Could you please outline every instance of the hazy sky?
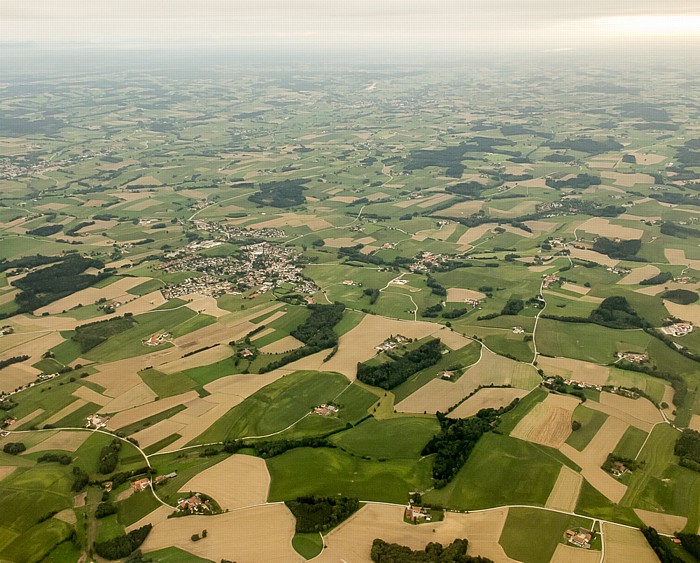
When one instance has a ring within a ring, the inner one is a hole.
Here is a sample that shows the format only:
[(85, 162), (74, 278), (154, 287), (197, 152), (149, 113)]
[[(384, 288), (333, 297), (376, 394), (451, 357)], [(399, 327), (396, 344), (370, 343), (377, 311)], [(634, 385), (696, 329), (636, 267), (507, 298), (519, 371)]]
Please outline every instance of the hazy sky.
[(384, 45), (433, 47), (446, 50), (488, 44), (492, 46), (518, 45), (555, 49), (609, 41), (671, 38), (681, 41), (700, 39), (700, 0), (330, 0), (0, 0), (0, 42), (106, 41), (124, 45), (168, 45), (189, 43), (283, 45), (319, 47)]

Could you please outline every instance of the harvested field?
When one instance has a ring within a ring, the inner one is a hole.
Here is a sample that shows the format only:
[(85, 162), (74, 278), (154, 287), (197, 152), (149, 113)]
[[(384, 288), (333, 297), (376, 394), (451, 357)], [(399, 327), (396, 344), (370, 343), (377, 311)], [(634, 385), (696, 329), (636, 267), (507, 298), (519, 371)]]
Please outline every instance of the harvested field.
[(185, 491), (201, 491), (213, 497), (219, 504), (223, 510), (241, 508), (266, 503), (269, 490), (270, 478), (265, 461), (260, 458), (244, 455), (232, 455), (215, 465), (203, 471), (190, 480), (181, 489)]
[(92, 304), (102, 297), (109, 301), (116, 300), (130, 300), (135, 297), (127, 293), (127, 291), (137, 286), (150, 280), (150, 278), (144, 277), (126, 277), (118, 280), (103, 288), (87, 288), (65, 297), (35, 311), (35, 315), (41, 315), (46, 312), (50, 314), (56, 314), (63, 311), (67, 311), (81, 304), (86, 305)]
[(213, 297), (194, 293), (186, 295), (180, 298), (188, 302), (187, 307), (197, 312), (213, 316), (217, 318), (230, 314), (229, 311), (227, 311), (218, 307), (217, 300)]
[(53, 450), (59, 450), (63, 451), (74, 452), (91, 436), (91, 432), (85, 431), (57, 431), (56, 433), (52, 433), (49, 437), (38, 444), (26, 450), (27, 455), (34, 452)]
[(583, 482), (583, 478), (580, 474), (566, 466), (562, 466), (559, 476), (549, 496), (545, 505), (548, 508), (570, 512), (574, 511), (577, 503), (580, 490)]
[(610, 374), (610, 367), (567, 358), (554, 358), (543, 356), (538, 357), (538, 367), (544, 371), (547, 376), (554, 376), (559, 375), (565, 378), (569, 378), (586, 383), (597, 385), (606, 385)]
[[(234, 560), (240, 563), (261, 562), (280, 563), (303, 562), (303, 558), (294, 551), (291, 544), (295, 526), (295, 519), (283, 503), (230, 512), (207, 517), (205, 525), (200, 518), (181, 518), (167, 519), (156, 524), (140, 549), (145, 553), (174, 546), (194, 555), (218, 562), (223, 559)], [(204, 524), (209, 533), (206, 541), (191, 542), (191, 535), (201, 533)]]
[(154, 526), (166, 521), (171, 514), (175, 511), (172, 507), (161, 505), (160, 506), (136, 522), (126, 527), (127, 532), (137, 529), (145, 525), (150, 524)]
[(63, 418), (71, 414), (82, 407), (87, 404), (87, 401), (79, 398), (74, 401), (44, 421), (44, 424), (54, 424), (59, 421)]
[(303, 346), (303, 343), (290, 335), (260, 348), (260, 351), (264, 353), (276, 354), (288, 352)]
[(450, 200), (453, 196), (449, 194), (441, 194), (426, 199), (417, 205), (420, 208), (427, 208), (444, 202)]
[(685, 254), (685, 250), (681, 249), (666, 248), (664, 251), (665, 256), (669, 263), (673, 265), (685, 265), (695, 270), (700, 270), (700, 260), (694, 260), (686, 258)]
[(606, 266), (615, 267), (619, 262), (619, 260), (610, 258), (607, 256), (591, 250), (572, 248), (570, 249), (570, 257), (593, 262)]
[(483, 224), (476, 227), (469, 228), (462, 236), (458, 239), (457, 244), (461, 246), (468, 246), (482, 237), (489, 232), (494, 228), (492, 224)]
[(114, 415), (108, 423), (109, 429), (117, 429), (140, 421), (146, 418), (169, 409), (174, 406), (190, 401), (198, 397), (198, 394), (194, 391), (190, 391), (182, 394), (162, 399), (147, 404), (124, 410)]
[(666, 300), (663, 300), (664, 305), (671, 315), (693, 323), (696, 327), (700, 325), (700, 305), (696, 304), (682, 305)]
[(110, 398), (106, 397), (95, 391), (85, 386), (80, 386), (73, 392), (73, 396), (86, 401), (87, 402), (94, 403), (103, 406), (107, 404), (110, 400)]
[(74, 507), (77, 508), (84, 507), (86, 503), (87, 492), (82, 492), (74, 496)]
[(447, 288), (447, 302), (451, 302), (464, 303), (468, 299), (485, 299), (486, 295), (481, 292), (473, 290), (460, 288)]
[(205, 389), (213, 395), (207, 399), (211, 399), (219, 394), (233, 395), (245, 398), (251, 395), (263, 387), (294, 371), (291, 369), (277, 369), (264, 374), (239, 374), (222, 377), (204, 386)]
[(233, 355), (233, 350), (230, 346), (219, 345), (186, 357), (182, 358), (166, 363), (158, 365), (158, 371), (169, 374), (201, 366), (209, 365), (223, 360)]
[(543, 402), (537, 404), (518, 424), (511, 433), (513, 437), (555, 448), (562, 446), (571, 432), (571, 425), (573, 412), (580, 402), (577, 398), (566, 396), (549, 394)]
[(1, 481), (10, 475), (16, 468), (16, 466), (4, 466), (0, 465), (0, 481)]
[(532, 229), (533, 231), (542, 232), (548, 232), (554, 229), (557, 225), (556, 223), (547, 221), (537, 220), (530, 221), (526, 221), (525, 225)]
[(468, 368), (466, 372), (455, 382), (446, 381), (441, 379), (433, 379), (396, 405), (397, 411), (417, 413), (441, 411), (446, 412), (448, 408), (454, 405), (473, 392), (481, 385), (513, 385), (513, 387), (530, 390), (536, 386), (539, 377), (531, 366), (497, 355), (482, 348), (480, 360)]
[(457, 538), (467, 537), (469, 541), (468, 554), (474, 556), (478, 555), (489, 558), (498, 563), (512, 562), (498, 542), (508, 513), (508, 509), (497, 509), (489, 512), (465, 514), (446, 513), (444, 521), (415, 526), (403, 522), (403, 507), (377, 504), (367, 504), (325, 537), (326, 548), (314, 561), (321, 563), (371, 563), (370, 553), (373, 540), (378, 537), (388, 542), (406, 545), (414, 549), (424, 549), (427, 543), (434, 542), (449, 544)]
[(483, 208), (484, 202), (480, 201), (467, 201), (458, 203), (442, 211), (439, 214), (450, 217), (459, 217), (468, 216), (478, 212)]
[(0, 378), (0, 392), (8, 393), (31, 382), (36, 380), (41, 371), (25, 363), (16, 363), (8, 366), (2, 370), (2, 378)]
[(339, 338), (339, 350), (328, 362), (323, 363), (323, 359), (328, 355), (327, 351), (323, 351), (290, 364), (289, 367), (298, 370), (307, 370), (336, 371), (345, 375), (351, 380), (356, 378), (357, 363), (366, 361), (378, 354), (375, 347), (393, 335), (402, 335), (408, 338), (421, 339), (430, 335), (444, 339), (446, 345), (460, 347), (466, 345), (469, 341), (460, 335), (433, 323), (421, 321), (406, 321), (386, 318), (375, 315), (366, 315), (356, 327)]
[(691, 418), (691, 420), (689, 424), (689, 428), (690, 428), (699, 432), (700, 432), (700, 415), (697, 415), (693, 414)]
[(271, 228), (288, 226), (293, 228), (305, 226), (314, 232), (322, 229), (333, 228), (333, 225), (324, 219), (314, 215), (310, 215), (290, 213), (282, 213), (278, 218), (260, 222), (254, 224), (254, 227), (259, 229), (264, 228)]
[(558, 544), (550, 562), (551, 563), (599, 563), (601, 556), (600, 551), (587, 550), (564, 544)]
[(588, 288), (571, 283), (565, 281), (562, 285), (562, 289), (568, 291), (580, 294), (581, 295), (586, 295), (590, 292), (590, 288)]
[(117, 412), (155, 401), (157, 397), (156, 393), (145, 383), (141, 382), (121, 395), (104, 405), (104, 412)]
[(21, 354), (30, 356), (25, 365), (38, 362), (46, 351), (56, 346), (64, 341), (63, 337), (57, 332), (44, 332), (46, 333), (33, 334), (29, 335), (25, 334), (16, 334), (4, 336), (0, 342), (0, 346), (2, 346), (2, 358)]
[[(613, 452), (629, 425), (620, 419), (610, 415), (585, 449), (580, 452), (567, 444), (563, 444), (559, 449), (565, 455), (582, 468), (582, 476), (595, 488), (613, 502), (619, 503), (627, 490), (626, 486), (601, 469), (609, 453)], [(587, 406), (592, 402), (587, 400)]]
[(587, 407), (603, 412), (624, 421), (628, 424), (636, 427), (649, 433), (655, 424), (663, 422), (663, 418), (660, 413), (652, 403), (645, 398), (633, 399), (605, 392), (600, 394), (600, 404), (590, 400), (586, 404)]
[(148, 176), (143, 176), (132, 181), (126, 186), (158, 186), (163, 185), (158, 179), (151, 175), (146, 175)]
[(639, 509), (633, 509), (645, 525), (655, 528), (660, 534), (673, 534), (682, 531), (687, 522), (687, 518), (682, 516), (678, 516)]
[(642, 237), (645, 232), (640, 229), (622, 226), (613, 224), (607, 219), (596, 217), (586, 221), (576, 228), (579, 230), (614, 239), (618, 238), (623, 239), (638, 239)]
[(605, 546), (605, 557), (602, 563), (658, 563), (658, 559), (643, 535), (640, 530), (604, 523), (603, 526), (603, 539)]
[(146, 448), (174, 434), (180, 434), (184, 426), (181, 424), (168, 419), (159, 422), (145, 429), (135, 433), (132, 436), (139, 444), (141, 448)]
[(647, 265), (632, 270), (630, 274), (621, 279), (617, 284), (624, 285), (634, 285), (638, 284), (642, 281), (653, 277), (660, 273), (660, 269), (653, 265)]
[(614, 184), (623, 187), (632, 187), (638, 184), (654, 184), (654, 177), (647, 174), (638, 173), (628, 174), (604, 171), (600, 173), (603, 178), (612, 179)]
[(55, 518), (69, 524), (74, 525), (77, 523), (77, 517), (73, 509), (65, 509), (61, 511), (54, 515)]
[(473, 416), (480, 410), (484, 408), (500, 408), (509, 405), (514, 399), (523, 397), (527, 395), (528, 391), (519, 389), (509, 388), (485, 388), (478, 391), (448, 415), (449, 418), (465, 418)]
[[(149, 355), (145, 356), (140, 356), (101, 365), (98, 372), (89, 376), (86, 380), (101, 386), (105, 389), (104, 394), (107, 398), (116, 398), (142, 382), (138, 372), (153, 364), (153, 358)], [(103, 398), (103, 401), (109, 400)]]

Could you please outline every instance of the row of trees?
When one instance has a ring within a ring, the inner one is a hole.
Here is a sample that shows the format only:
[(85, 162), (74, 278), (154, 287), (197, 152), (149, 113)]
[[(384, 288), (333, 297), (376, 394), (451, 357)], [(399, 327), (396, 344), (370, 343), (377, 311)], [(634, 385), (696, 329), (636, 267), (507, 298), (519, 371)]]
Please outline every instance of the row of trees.
[(479, 556), (467, 556), (468, 539), (455, 539), (452, 544), (445, 547), (440, 543), (432, 542), (427, 544), (424, 550), (416, 550), (394, 543), (388, 543), (380, 539), (374, 539), (371, 551), (372, 562), (379, 563), (494, 563), (490, 559)]

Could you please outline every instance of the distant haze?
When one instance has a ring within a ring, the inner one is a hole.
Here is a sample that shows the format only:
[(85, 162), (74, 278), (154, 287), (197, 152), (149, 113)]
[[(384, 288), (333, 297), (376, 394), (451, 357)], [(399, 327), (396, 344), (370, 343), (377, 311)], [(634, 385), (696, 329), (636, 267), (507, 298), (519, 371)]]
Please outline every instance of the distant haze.
[(576, 2), (569, 0), (269, 0), (25, 0), (15, 1), (3, 0), (0, 4), (0, 43), (100, 42), (128, 48), (183, 46), (188, 44), (272, 47), (369, 49), (374, 47), (418, 51), (450, 52), (465, 49), (530, 49), (551, 50), (595, 46), (608, 42), (673, 42), (683, 46), (700, 39), (700, 2), (693, 0), (654, 1), (650, 0), (587, 0)]

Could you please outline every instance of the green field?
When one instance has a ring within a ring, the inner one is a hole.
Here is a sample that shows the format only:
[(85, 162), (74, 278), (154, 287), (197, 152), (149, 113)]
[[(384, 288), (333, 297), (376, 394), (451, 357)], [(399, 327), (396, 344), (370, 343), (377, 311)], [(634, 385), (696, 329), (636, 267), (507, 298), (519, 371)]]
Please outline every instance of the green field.
[(438, 422), (432, 418), (422, 418), (401, 417), (397, 418), (380, 420), (373, 418), (364, 421), (357, 426), (349, 430), (333, 436), (331, 441), (346, 452), (362, 457), (366, 456), (376, 459), (415, 459), (421, 457), (421, 452), (426, 443), (440, 430)]
[[(508, 556), (524, 563), (546, 563), (550, 561), (558, 544), (569, 526), (570, 517), (565, 514), (529, 508), (510, 508), (508, 514), (503, 532), (500, 537), (499, 542)], [(535, 536), (538, 541), (532, 541)]]
[(579, 451), (583, 451), (590, 442), (607, 419), (608, 415), (599, 411), (588, 408), (582, 405), (576, 407), (573, 416), (573, 421), (578, 422), (581, 426), (579, 429), (572, 432), (566, 442)]

